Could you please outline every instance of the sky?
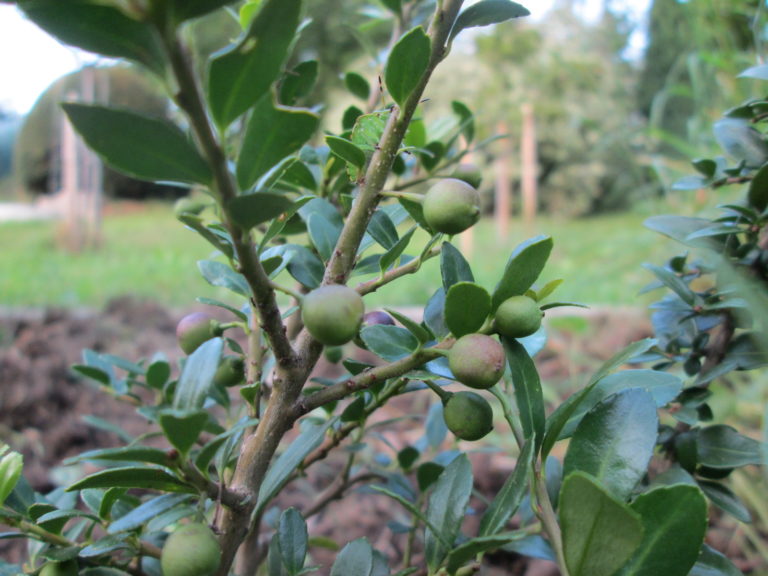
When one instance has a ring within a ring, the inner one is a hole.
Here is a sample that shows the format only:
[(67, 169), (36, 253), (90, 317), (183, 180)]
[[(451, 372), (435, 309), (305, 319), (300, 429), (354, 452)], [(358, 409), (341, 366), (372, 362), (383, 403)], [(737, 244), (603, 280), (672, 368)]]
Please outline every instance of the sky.
[[(85, 63), (93, 61), (93, 56), (60, 44), (24, 18), (14, 6), (0, 4), (0, 90), (0, 109), (14, 111), (22, 115), (29, 111), (40, 94), (57, 78), (79, 68)], [(650, 0), (622, 0), (619, 5), (631, 11), (640, 20), (647, 10)], [(521, 0), (522, 4), (529, 8), (534, 16), (544, 13), (552, 4), (554, 0)], [(599, 13), (600, 0), (583, 0), (585, 18), (589, 19)], [(642, 32), (633, 37), (630, 55), (641, 50), (643, 42)]]

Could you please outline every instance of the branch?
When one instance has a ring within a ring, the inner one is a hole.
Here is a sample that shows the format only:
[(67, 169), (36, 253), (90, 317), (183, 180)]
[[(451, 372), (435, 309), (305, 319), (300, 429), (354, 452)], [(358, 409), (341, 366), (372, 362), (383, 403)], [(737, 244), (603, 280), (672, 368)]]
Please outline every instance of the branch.
[(429, 64), (419, 83), (401, 109), (394, 106), (378, 146), (371, 159), (363, 179), (363, 184), (341, 233), (332, 256), (326, 268), (323, 284), (346, 283), (355, 261), (358, 249), (371, 218), (379, 202), (393, 163), (400, 148), (407, 129), (433, 72), (446, 55), (446, 42), (463, 0), (447, 0), (436, 11), (428, 31), (432, 47)]
[(286, 335), (273, 288), (255, 249), (248, 232), (236, 225), (229, 215), (228, 203), (238, 195), (238, 190), (228, 166), (226, 155), (209, 120), (205, 104), (193, 70), (177, 37), (171, 34), (164, 35), (166, 48), (179, 89), (173, 99), (187, 116), (204, 156), (212, 171), (214, 179), (212, 193), (222, 208), (224, 223), (231, 236), (239, 264), (239, 272), (244, 276), (253, 294), (252, 303), (259, 313), (261, 324), (269, 340), (278, 362), (282, 367), (292, 367), (296, 362), (296, 355)]
[(434, 257), (440, 254), (441, 249), (438, 247), (430, 250), (424, 255), (398, 267), (389, 270), (381, 276), (361, 284), (356, 287), (357, 291), (362, 295), (368, 294), (374, 292), (383, 286), (403, 276), (417, 272), (425, 261)]
[(444, 342), (432, 348), (420, 349), (412, 354), (394, 362), (376, 367), (365, 371), (343, 382), (329, 386), (298, 400), (294, 409), (297, 418), (330, 402), (342, 399), (357, 391), (365, 389), (376, 383), (399, 377), (414, 369), (418, 368), (427, 362), (443, 355)]

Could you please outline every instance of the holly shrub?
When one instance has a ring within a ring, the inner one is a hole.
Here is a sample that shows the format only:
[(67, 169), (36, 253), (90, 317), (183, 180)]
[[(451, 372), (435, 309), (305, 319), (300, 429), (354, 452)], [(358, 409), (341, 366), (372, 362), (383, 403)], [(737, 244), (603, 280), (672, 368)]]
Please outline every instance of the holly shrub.
[[(479, 209), (472, 184), (450, 179), (466, 154), (490, 143), (475, 141), (474, 116), (465, 104), (427, 95), (430, 76), (465, 30), (527, 16), (526, 8), (508, 0), (482, 0), (462, 9), (462, 0), (384, 0), (367, 12), (376, 24), (390, 26), (391, 41), (370, 75), (350, 71), (344, 82), (357, 102), (344, 112), (340, 126), (321, 130), (320, 103), (310, 101), (319, 63), (292, 52), (303, 26), (301, 0), (265, 0), (237, 5), (229, 0), (18, 0), (17, 5), (39, 26), (64, 43), (143, 66), (164, 85), (177, 110), (175, 124), (127, 110), (73, 102), (62, 105), (78, 133), (110, 166), (141, 179), (196, 186), (211, 202), (177, 207), (177, 218), (216, 250), (214, 258), (197, 263), (204, 280), (231, 291), (231, 300), (197, 299), (230, 319), (215, 323), (205, 314), (185, 319), (178, 333), (186, 354), (177, 371), (163, 356), (133, 361), (86, 350), (77, 371), (136, 408), (152, 430), (117, 447), (89, 451), (69, 460), (90, 473), (48, 494), (35, 494), (24, 478), (21, 456), (5, 447), (0, 457), (0, 519), (15, 530), (2, 537), (28, 537), (30, 555), (23, 566), (3, 565), (0, 573), (114, 575), (194, 574), (295, 576), (316, 571), (341, 576), (469, 574), (482, 570), (485, 555), (500, 549), (555, 561), (564, 576), (667, 576), (740, 574), (730, 560), (704, 543), (711, 504), (746, 523), (750, 515), (727, 485), (731, 470), (762, 463), (762, 444), (713, 417), (710, 383), (764, 364), (768, 257), (768, 146), (756, 126), (766, 119), (767, 100), (752, 101), (729, 111), (717, 132), (734, 165), (721, 158), (695, 161), (698, 176), (684, 180), (680, 187), (742, 186), (746, 194), (713, 219), (666, 216), (649, 219), (649, 226), (689, 246), (690, 252), (650, 269), (664, 295), (654, 307), (655, 338), (634, 343), (605, 363), (584, 385), (553, 410), (546, 404), (534, 358), (547, 339), (540, 314), (565, 303), (550, 300), (560, 281), (537, 284), (554, 244), (549, 236), (533, 237), (513, 251), (494, 288), (476, 284), (469, 262), (446, 235), (475, 224)], [(334, 543), (339, 549), (331, 566), (312, 565), (313, 548), (325, 541), (312, 538), (306, 519), (359, 488), (388, 499), (407, 523), (381, 518), (381, 530), (402, 541), (402, 556), (390, 559), (364, 538)], [(388, 459), (367, 457), (365, 447), (386, 424), (372, 418), (389, 400), (418, 391), (434, 400), (417, 424), (423, 435)], [(492, 429), (516, 443), (516, 466), (490, 501), (469, 507), (475, 479), (467, 449)], [(412, 273), (431, 258), (439, 258), (441, 278), (417, 319), (392, 310), (364, 312), (365, 296)], [(241, 21), (242, 35), (203, 65), (192, 60), (185, 25), (215, 10), (228, 10)], [(280, 508), (280, 492), (322, 462), (340, 468), (304, 508)], [(333, 379), (312, 376), (324, 351), (345, 370)], [(424, 121), (424, 109), (450, 105), (450, 116), (435, 128)], [(451, 193), (424, 212), (421, 203), (429, 189)], [(464, 439), (445, 449), (448, 428)], [(765, 66), (747, 74), (768, 79)]]

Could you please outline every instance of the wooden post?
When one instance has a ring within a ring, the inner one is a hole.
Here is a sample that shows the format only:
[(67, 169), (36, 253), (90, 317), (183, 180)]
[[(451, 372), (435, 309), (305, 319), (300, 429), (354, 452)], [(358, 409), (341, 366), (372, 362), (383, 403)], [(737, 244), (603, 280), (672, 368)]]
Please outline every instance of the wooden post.
[[(60, 162), (61, 188), (59, 193), (62, 197), (65, 208), (65, 214), (63, 226), (63, 241), (66, 249), (79, 250), (82, 242), (81, 232), (79, 224), (78, 196), (77, 191), (80, 184), (78, 166), (78, 142), (73, 128), (66, 116), (62, 115), (61, 128)], [(71, 92), (66, 95), (69, 100), (75, 98), (75, 93)]]
[[(68, 249), (77, 251), (98, 246), (100, 242), (101, 231), (102, 181), (102, 168), (99, 159), (76, 135), (66, 116), (62, 116), (60, 161), (61, 169), (61, 193), (66, 209), (63, 233), (63, 241)], [(96, 98), (96, 76), (94, 67), (86, 67), (81, 70), (80, 95), (73, 91), (67, 94), (67, 100), (78, 100), (92, 103)]]
[[(510, 138), (506, 137), (501, 140), (499, 154), (495, 162), (494, 213), (495, 227), (497, 239), (502, 242), (507, 240), (509, 232), (509, 222), (512, 214), (511, 205), (511, 182), (510, 165), (512, 157), (512, 144)], [(507, 125), (503, 122), (498, 122), (497, 127), (497, 134), (508, 134)]]
[(521, 110), (523, 119), (521, 148), (522, 168), (521, 188), (522, 194), (522, 209), (524, 222), (529, 228), (533, 224), (537, 211), (537, 146), (535, 126), (535, 120), (533, 107), (527, 103), (522, 105)]

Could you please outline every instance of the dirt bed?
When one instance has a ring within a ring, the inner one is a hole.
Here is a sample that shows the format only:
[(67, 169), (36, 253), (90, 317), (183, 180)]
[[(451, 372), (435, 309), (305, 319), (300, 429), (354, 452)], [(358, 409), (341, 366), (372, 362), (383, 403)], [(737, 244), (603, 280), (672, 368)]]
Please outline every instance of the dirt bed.
[[(133, 361), (163, 353), (174, 363), (181, 355), (174, 336), (175, 324), (186, 311), (169, 311), (153, 303), (127, 297), (111, 301), (103, 311), (6, 311), (0, 317), (0, 437), (24, 455), (26, 476), (37, 491), (46, 492), (60, 483), (72, 480), (60, 465), (62, 460), (88, 449), (119, 445), (115, 434), (91, 425), (82, 417), (88, 414), (118, 424), (129, 433), (138, 434), (147, 428), (145, 421), (136, 415), (133, 408), (109, 397), (71, 371), (70, 365), (80, 362), (83, 349), (118, 355)], [(624, 310), (619, 313), (608, 311), (589, 312), (589, 337), (566, 330), (553, 330), (547, 347), (536, 359), (545, 383), (583, 382), (583, 375), (627, 343), (649, 335), (649, 327), (641, 312)], [(342, 543), (364, 535), (378, 548), (396, 558), (403, 553), (400, 544), (387, 527), (387, 522), (397, 516), (396, 506), (382, 497), (358, 493), (331, 504), (324, 512), (310, 518), (310, 534), (326, 536)], [(337, 473), (333, 459), (318, 465), (309, 477), (291, 486), (282, 497), (281, 505), (309, 506)], [(472, 455), (481, 494), (493, 495), (515, 463), (502, 452), (485, 452)], [(490, 558), (490, 567), (482, 573), (492, 575), (545, 576), (558, 573), (548, 561), (529, 561), (513, 554), (498, 554)], [(418, 435), (412, 423), (393, 427), (386, 435), (389, 442), (405, 446)], [(413, 410), (413, 403), (430, 401), (417, 398), (390, 405), (381, 417), (394, 417)], [(0, 557), (17, 562), (22, 550), (18, 542), (0, 541)], [(318, 551), (312, 561), (327, 566), (333, 554)], [(321, 370), (329, 376), (335, 367), (324, 365)]]

